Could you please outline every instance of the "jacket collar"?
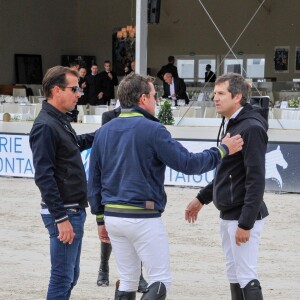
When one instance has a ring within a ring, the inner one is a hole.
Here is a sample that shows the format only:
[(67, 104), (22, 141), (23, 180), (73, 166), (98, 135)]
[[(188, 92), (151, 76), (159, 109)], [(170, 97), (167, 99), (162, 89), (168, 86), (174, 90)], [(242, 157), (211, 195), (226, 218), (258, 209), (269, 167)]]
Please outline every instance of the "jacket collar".
[(145, 110), (138, 106), (133, 106), (129, 108), (126, 108), (122, 107), (121, 110), (122, 113), (134, 112), (138, 112), (142, 114), (142, 115), (148, 119), (156, 122), (160, 122), (159, 119), (158, 119), (149, 113)]
[(44, 100), (42, 104), (42, 108), (48, 112), (50, 114), (60, 121), (64, 124), (67, 122), (68, 123), (72, 122), (73, 120), (72, 116), (65, 113), (63, 113), (54, 107), (53, 105), (49, 104), (47, 100)]

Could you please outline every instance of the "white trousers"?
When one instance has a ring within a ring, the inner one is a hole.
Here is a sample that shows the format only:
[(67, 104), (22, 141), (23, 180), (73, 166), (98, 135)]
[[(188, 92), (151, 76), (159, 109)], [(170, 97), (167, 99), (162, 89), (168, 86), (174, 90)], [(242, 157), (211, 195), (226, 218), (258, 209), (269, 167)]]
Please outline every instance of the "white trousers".
[(141, 269), (141, 261), (147, 274), (149, 286), (156, 281), (163, 282), (169, 291), (171, 284), (170, 262), (169, 255), (168, 237), (162, 222), (162, 218), (148, 218), (144, 219), (132, 218), (125, 218), (105, 216), (105, 224), (110, 239), (120, 278), (120, 282), (119, 291), (137, 291)]
[(250, 232), (250, 237), (248, 242), (244, 243), (237, 247), (235, 240), (235, 236), (238, 225), (238, 221), (229, 221), (220, 219), (220, 230), (222, 242), (222, 246), (226, 261), (226, 266), (227, 276), (230, 283), (239, 283), (242, 289), (252, 280), (257, 279), (258, 281), (257, 270), (257, 264), (258, 254), (260, 235), (264, 225), (264, 220), (257, 220), (254, 225)]

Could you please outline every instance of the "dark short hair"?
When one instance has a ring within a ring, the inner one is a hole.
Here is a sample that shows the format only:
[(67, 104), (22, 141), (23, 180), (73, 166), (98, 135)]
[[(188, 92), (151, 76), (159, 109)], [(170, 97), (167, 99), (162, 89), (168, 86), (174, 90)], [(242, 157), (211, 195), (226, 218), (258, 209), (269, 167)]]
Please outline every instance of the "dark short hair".
[(130, 108), (131, 107), (139, 104), (139, 100), (142, 94), (149, 94), (151, 90), (149, 83), (153, 83), (154, 82), (154, 78), (149, 76), (145, 77), (134, 73), (135, 74), (130, 74), (122, 79), (122, 80), (119, 85), (117, 93), (120, 102), (122, 107)]
[(211, 65), (209, 64), (208, 64), (205, 66), (211, 69)]
[(173, 56), (169, 56), (168, 58), (168, 62), (174, 62), (175, 61), (175, 57)]
[(77, 61), (73, 61), (70, 63), (70, 67), (79, 66), (79, 63)]
[(233, 98), (235, 96), (238, 94), (242, 94), (242, 98), (240, 103), (243, 107), (245, 105), (248, 99), (250, 90), (250, 85), (246, 80), (244, 77), (237, 73), (227, 73), (218, 77), (215, 83), (215, 85), (217, 85), (221, 83), (227, 82), (229, 83), (228, 90), (231, 94)]
[(108, 60), (106, 60), (105, 59), (104, 64), (108, 63), (110, 64), (112, 63)]
[(44, 95), (46, 98), (50, 98), (52, 95), (52, 89), (56, 86), (58, 86), (62, 88), (65, 88), (67, 84), (66, 79), (66, 74), (70, 74), (76, 76), (78, 79), (78, 73), (77, 71), (67, 67), (60, 66), (56, 66), (47, 70), (42, 82), (42, 86)]

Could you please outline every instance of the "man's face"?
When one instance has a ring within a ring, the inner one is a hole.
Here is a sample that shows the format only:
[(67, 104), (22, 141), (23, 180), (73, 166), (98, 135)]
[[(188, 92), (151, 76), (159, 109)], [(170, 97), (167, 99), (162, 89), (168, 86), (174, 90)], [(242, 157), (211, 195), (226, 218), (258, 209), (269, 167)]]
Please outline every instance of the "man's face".
[(165, 74), (163, 78), (166, 83), (171, 84), (172, 82), (172, 75), (167, 73), (168, 74)]
[(135, 61), (132, 61), (131, 64), (131, 68), (134, 72), (135, 70)]
[(92, 66), (91, 68), (91, 72), (94, 76), (95, 75), (98, 73), (98, 66)]
[(229, 85), (228, 81), (215, 85), (214, 92), (214, 101), (216, 108), (217, 113), (221, 114), (222, 115), (226, 118), (230, 118), (233, 114), (240, 106), (241, 94), (237, 94), (236, 96), (232, 97), (231, 93), (228, 91)]
[(87, 72), (85, 68), (80, 68), (79, 71), (79, 76), (83, 78), (86, 76)]
[(68, 88), (62, 88), (58, 96), (59, 98), (57, 102), (59, 107), (57, 108), (61, 111), (65, 113), (65, 112), (69, 112), (75, 109), (75, 107), (78, 101), (78, 99), (81, 95), (82, 94), (78, 91), (74, 93), (72, 90), (72, 87), (76, 86), (78, 87), (78, 77), (71, 74), (66, 74), (66, 80), (67, 84), (66, 87)]
[(110, 63), (105, 63), (104, 66), (105, 71), (108, 72), (111, 70), (111, 66)]
[(144, 105), (144, 109), (152, 115), (155, 116), (155, 111), (156, 101), (155, 97), (156, 93), (154, 87), (155, 86), (151, 83), (149, 83), (150, 89), (151, 89), (149, 94), (147, 95), (146, 96), (146, 100)]

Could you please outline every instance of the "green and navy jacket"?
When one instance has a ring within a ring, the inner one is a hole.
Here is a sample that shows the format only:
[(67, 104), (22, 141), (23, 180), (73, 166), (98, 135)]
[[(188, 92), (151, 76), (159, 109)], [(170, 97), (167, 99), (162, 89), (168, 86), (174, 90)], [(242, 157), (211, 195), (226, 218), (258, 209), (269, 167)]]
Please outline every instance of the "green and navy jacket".
[(97, 215), (97, 224), (103, 224), (103, 215), (132, 218), (148, 218), (159, 217), (166, 207), (167, 198), (164, 189), (164, 180), (166, 166), (188, 175), (202, 173), (214, 169), (224, 156), (228, 155), (228, 149), (224, 144), (199, 153), (191, 153), (178, 142), (172, 138), (168, 130), (154, 117), (139, 107), (134, 107), (130, 109), (122, 109), (120, 116), (107, 123), (97, 131), (91, 152), (90, 160), (88, 186), (88, 199), (92, 214)]

